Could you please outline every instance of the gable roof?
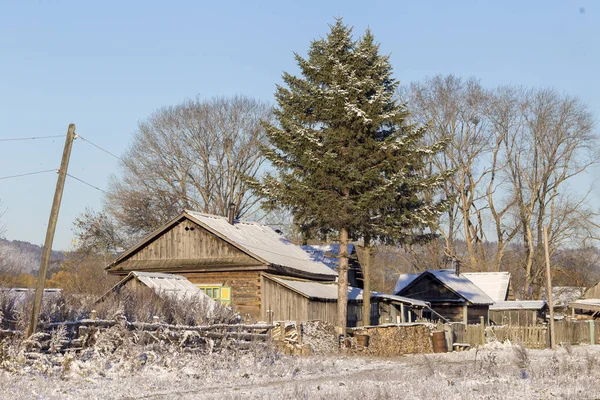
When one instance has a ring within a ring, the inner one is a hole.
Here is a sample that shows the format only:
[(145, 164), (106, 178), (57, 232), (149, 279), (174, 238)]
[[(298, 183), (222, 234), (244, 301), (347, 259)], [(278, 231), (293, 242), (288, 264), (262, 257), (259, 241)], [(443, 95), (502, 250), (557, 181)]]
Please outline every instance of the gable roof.
[(509, 272), (466, 272), (460, 274), (467, 278), (487, 295), (495, 302), (502, 302), (507, 299), (511, 275)]
[(395, 286), (394, 293), (398, 293), (407, 286), (415, 279), (422, 274), (418, 273), (420, 274), (401, 274), (398, 279)]
[(439, 270), (428, 270), (416, 276), (409, 281), (410, 277), (404, 276), (402, 282), (396, 286), (403, 286), (401, 290), (395, 294), (400, 295), (404, 292), (420, 277), (426, 275), (430, 275), (459, 296), (473, 304), (478, 305), (486, 305), (493, 304), (494, 300), (478, 287), (470, 280), (462, 274), (456, 275), (454, 270), (448, 269), (443, 269)]
[(132, 255), (182, 220), (186, 218), (190, 220), (249, 256), (266, 265), (285, 268), (312, 275), (334, 279), (338, 274), (322, 263), (313, 261), (307, 253), (268, 226), (254, 222), (237, 222), (233, 225), (229, 224), (228, 218), (189, 210), (185, 210), (179, 215), (149, 235), (136, 245), (125, 252), (105, 268), (109, 269)]

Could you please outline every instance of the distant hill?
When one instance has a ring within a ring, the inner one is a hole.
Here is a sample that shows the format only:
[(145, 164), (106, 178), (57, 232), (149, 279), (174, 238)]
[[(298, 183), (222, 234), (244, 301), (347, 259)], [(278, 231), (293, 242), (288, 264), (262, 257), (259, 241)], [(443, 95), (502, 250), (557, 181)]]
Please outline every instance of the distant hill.
[[(19, 240), (12, 240), (0, 239), (0, 255), (4, 260), (0, 260), (0, 264), (4, 261), (5, 263), (9, 261), (13, 264), (17, 266), (20, 272), (25, 273), (37, 272), (41, 261), (43, 247), (42, 246)], [(50, 265), (53, 266), (60, 265), (65, 259), (63, 252), (52, 250), (50, 258)]]

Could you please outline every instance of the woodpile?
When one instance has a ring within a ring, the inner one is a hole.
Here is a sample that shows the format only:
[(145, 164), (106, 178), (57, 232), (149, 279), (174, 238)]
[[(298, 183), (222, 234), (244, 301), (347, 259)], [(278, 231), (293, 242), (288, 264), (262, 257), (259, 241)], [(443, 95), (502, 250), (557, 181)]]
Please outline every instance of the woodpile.
[(311, 348), (309, 344), (303, 343), (303, 331), (302, 333), (303, 325), (297, 322), (282, 321), (276, 324), (272, 330), (273, 339), (277, 348), (285, 354), (292, 355), (307, 355), (311, 354)]
[[(365, 351), (372, 355), (385, 357), (396, 356), (407, 354), (414, 354), (433, 353), (431, 334), (431, 327), (425, 324), (404, 324), (402, 325), (387, 325), (367, 327), (355, 330), (355, 335), (369, 335), (368, 347)], [(361, 351), (360, 346), (356, 346), (356, 350)]]

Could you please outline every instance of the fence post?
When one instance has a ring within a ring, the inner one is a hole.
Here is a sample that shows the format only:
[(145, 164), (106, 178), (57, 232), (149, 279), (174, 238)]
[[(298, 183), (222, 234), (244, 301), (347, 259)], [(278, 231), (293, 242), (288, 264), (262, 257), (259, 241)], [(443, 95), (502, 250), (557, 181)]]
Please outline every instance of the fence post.
[(590, 339), (590, 344), (593, 345), (595, 344), (595, 333), (594, 328), (595, 330), (594, 320), (589, 320), (588, 323), (589, 323)]
[(485, 328), (484, 317), (482, 316), (480, 316), (480, 337), (481, 345), (484, 345), (485, 343)]
[(90, 314), (90, 318), (91, 320), (95, 320), (96, 318), (97, 313), (96, 310), (91, 310)]

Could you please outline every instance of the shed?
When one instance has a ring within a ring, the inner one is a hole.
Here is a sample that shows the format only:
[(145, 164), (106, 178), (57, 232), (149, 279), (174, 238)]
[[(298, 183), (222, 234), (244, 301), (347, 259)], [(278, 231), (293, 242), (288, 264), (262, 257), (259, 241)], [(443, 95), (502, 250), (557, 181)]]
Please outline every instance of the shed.
[(488, 320), (490, 324), (503, 325), (509, 325), (532, 326), (545, 321), (545, 317), (548, 307), (546, 301), (542, 300), (528, 300), (524, 301), (501, 301), (489, 306)]
[(494, 304), (493, 299), (477, 286), (463, 274), (456, 274), (455, 270), (447, 269), (425, 271), (418, 275), (400, 276), (396, 285), (398, 291), (394, 294), (427, 302), (433, 312), (432, 314), (424, 314), (425, 318), (436, 319), (436, 314), (451, 322), (477, 323), (481, 317), (487, 317), (489, 305)]

